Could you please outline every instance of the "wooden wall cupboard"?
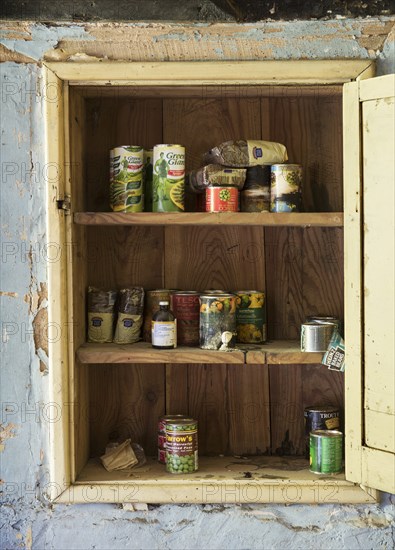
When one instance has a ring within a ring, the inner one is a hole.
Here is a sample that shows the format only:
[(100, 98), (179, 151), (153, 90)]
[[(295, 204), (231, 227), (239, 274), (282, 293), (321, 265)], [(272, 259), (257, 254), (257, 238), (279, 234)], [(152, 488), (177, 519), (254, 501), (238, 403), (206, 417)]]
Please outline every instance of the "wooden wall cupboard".
[[(380, 435), (372, 429), (377, 418), (390, 430), (394, 427), (393, 392), (389, 350), (369, 345), (372, 334), (383, 339), (373, 302), (383, 298), (383, 288), (375, 294), (375, 269), (361, 269), (362, 257), (368, 248), (377, 265), (393, 272), (393, 258), (379, 255), (375, 242), (383, 237), (377, 215), (369, 218), (370, 204), (380, 207), (372, 189), (391, 177), (384, 153), (390, 151), (391, 77), (372, 79), (373, 67), (366, 61), (284, 62), (105, 64), (56, 63), (45, 66), (48, 132), (48, 159), (60, 168), (49, 190), (49, 239), (64, 244), (61, 260), (49, 268), (50, 320), (64, 327), (62, 339), (51, 343), (51, 385), (54, 401), (63, 403), (64, 415), (52, 430), (51, 497), (59, 501), (164, 502), (368, 502), (377, 497), (372, 489), (393, 491), (393, 437)], [(303, 214), (234, 213), (114, 214), (108, 209), (108, 150), (126, 142), (151, 147), (157, 143), (183, 143), (186, 147), (187, 171), (199, 167), (203, 153), (218, 142), (242, 137), (278, 141), (287, 146), (290, 161), (304, 165)], [(86, 344), (86, 294), (88, 285), (112, 288), (141, 284), (145, 289), (174, 288), (186, 290), (264, 288), (267, 296), (269, 343), (228, 353), (182, 348), (172, 351), (154, 350), (145, 342), (129, 346)], [(334, 404), (345, 409), (346, 473), (324, 479), (309, 472), (304, 453), (303, 408), (313, 404)], [(157, 417), (169, 413), (186, 413), (199, 419), (199, 472), (183, 476), (170, 475), (155, 461)], [(324, 313), (345, 317), (348, 359), (346, 377), (320, 365), (322, 354), (302, 354), (299, 349), (299, 328), (307, 314)], [(106, 472), (98, 460), (110, 437), (131, 438), (141, 444), (149, 458), (146, 466), (128, 474)], [(364, 132), (388, 132), (387, 149), (379, 149), (361, 135), (361, 121), (370, 118)], [(363, 384), (373, 355), (380, 353), (380, 379), (366, 389)], [(360, 159), (374, 149), (369, 188), (363, 188)], [(385, 347), (391, 337), (391, 309), (385, 318)], [(372, 96), (377, 108), (369, 111), (363, 95), (365, 87)], [(371, 470), (375, 456), (386, 469), (375, 477)], [(366, 242), (361, 228), (368, 220), (372, 238)], [(388, 205), (382, 214), (387, 225), (394, 222)], [(366, 300), (361, 293), (366, 280), (373, 298)], [(386, 401), (379, 398), (384, 380)], [(387, 288), (388, 304), (394, 299)]]

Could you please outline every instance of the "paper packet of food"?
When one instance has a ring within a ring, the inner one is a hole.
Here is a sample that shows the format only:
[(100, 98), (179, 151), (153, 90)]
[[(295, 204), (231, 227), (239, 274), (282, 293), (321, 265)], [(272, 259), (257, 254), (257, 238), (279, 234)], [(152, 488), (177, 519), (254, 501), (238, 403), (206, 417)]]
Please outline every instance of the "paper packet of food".
[(285, 146), (276, 142), (253, 140), (238, 140), (224, 142), (213, 148), (204, 155), (204, 164), (214, 163), (228, 166), (229, 167), (247, 167), (261, 165), (268, 165), (287, 162), (288, 158), (287, 151)]
[(336, 329), (333, 334), (329, 343), (328, 348), (323, 357), (322, 364), (327, 366), (329, 370), (334, 370), (340, 372), (344, 372), (345, 368), (345, 345), (344, 341)]

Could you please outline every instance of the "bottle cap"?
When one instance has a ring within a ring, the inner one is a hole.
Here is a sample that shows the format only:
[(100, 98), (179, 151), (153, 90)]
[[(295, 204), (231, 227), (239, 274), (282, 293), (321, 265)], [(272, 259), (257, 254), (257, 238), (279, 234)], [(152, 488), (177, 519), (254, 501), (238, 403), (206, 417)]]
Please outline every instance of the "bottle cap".
[(169, 301), (159, 301), (159, 305), (169, 305)]

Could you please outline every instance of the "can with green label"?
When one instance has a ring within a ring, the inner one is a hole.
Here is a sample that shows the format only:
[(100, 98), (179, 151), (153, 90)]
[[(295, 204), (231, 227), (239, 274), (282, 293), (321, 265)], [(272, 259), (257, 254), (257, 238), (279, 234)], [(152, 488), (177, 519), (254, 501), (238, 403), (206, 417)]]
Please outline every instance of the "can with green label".
[(266, 342), (266, 310), (265, 295), (263, 291), (253, 290), (239, 290), (234, 292), (236, 295), (236, 303), (237, 341), (240, 343), (250, 343), (255, 344)]
[(310, 433), (310, 471), (319, 474), (335, 474), (342, 471), (343, 439), (343, 433), (337, 430), (315, 430)]
[(185, 167), (185, 149), (183, 146), (174, 144), (160, 144), (153, 147), (153, 177), (152, 212), (184, 212)]
[(166, 424), (166, 468), (168, 472), (175, 474), (194, 473), (198, 468), (198, 421), (191, 419), (186, 419), (177, 421), (168, 421)]
[(143, 168), (144, 156), (142, 146), (126, 145), (115, 147), (110, 152), (110, 206), (113, 211), (118, 212), (142, 212), (144, 208), (143, 179)]

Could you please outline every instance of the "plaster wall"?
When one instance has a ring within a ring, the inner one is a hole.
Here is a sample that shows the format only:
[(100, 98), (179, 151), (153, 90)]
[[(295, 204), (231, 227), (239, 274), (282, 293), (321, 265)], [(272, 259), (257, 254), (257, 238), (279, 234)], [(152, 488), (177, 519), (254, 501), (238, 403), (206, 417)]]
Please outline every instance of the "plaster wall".
[(194, 506), (184, 505), (148, 506), (135, 511), (132, 506), (105, 505), (92, 502), (82, 505), (51, 505), (46, 500), (49, 423), (57, 420), (56, 411), (48, 401), (48, 377), (47, 264), (58, 259), (56, 249), (47, 241), (46, 190), (53, 176), (45, 158), (43, 107), (44, 97), (40, 65), (42, 60), (120, 59), (129, 60), (343, 58), (369, 58), (378, 60), (378, 73), (394, 72), (394, 20), (382, 17), (357, 20), (308, 21), (247, 24), (182, 24), (142, 23), (118, 24), (104, 23), (47, 25), (25, 22), (5, 22), (2, 27), (1, 52), (4, 63), (0, 66), (1, 89), (1, 288), (1, 391), (2, 411), (0, 441), (2, 504), (0, 525), (1, 531), (1, 548), (96, 549), (115, 548), (186, 548), (231, 549), (262, 548), (390, 549), (394, 547), (394, 497), (385, 494), (381, 504), (365, 506), (321, 505), (237, 505), (230, 496), (227, 504)]

